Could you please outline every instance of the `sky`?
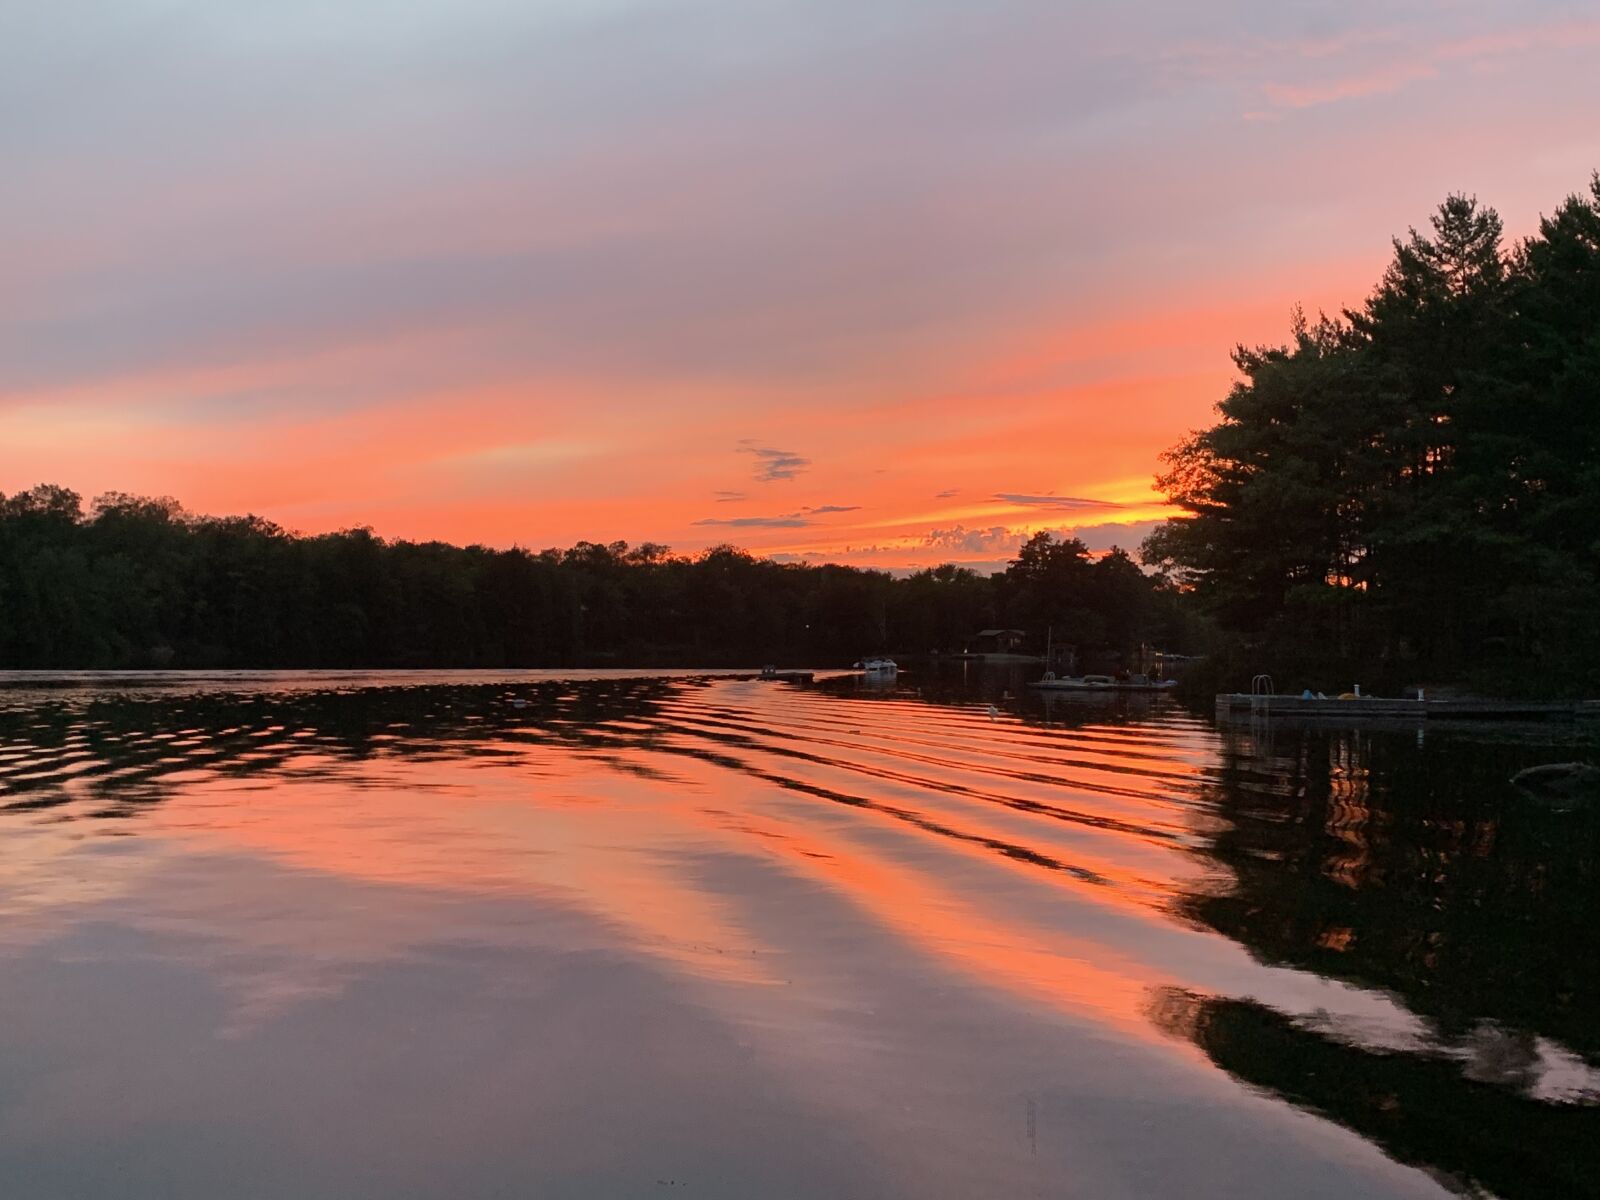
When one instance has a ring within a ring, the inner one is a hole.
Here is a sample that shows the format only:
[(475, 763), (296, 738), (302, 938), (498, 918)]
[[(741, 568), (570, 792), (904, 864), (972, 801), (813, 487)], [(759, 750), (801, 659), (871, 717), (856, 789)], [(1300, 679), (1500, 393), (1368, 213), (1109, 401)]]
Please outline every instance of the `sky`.
[(365, 525), (385, 536), (532, 547), (651, 540), (685, 553), (728, 542), (774, 557), (903, 569), (950, 560), (993, 570), (1036, 530), (1074, 531), (1094, 548), (1134, 547), (1165, 512), (1151, 482), (1162, 450), (1205, 423), (1233, 377), (1230, 348), (1284, 339), (1293, 305), (1332, 311), (1363, 299), (1400, 234), (1454, 190), (1478, 194), (1521, 236), (1600, 167), (1600, 2), (1157, 0), (379, 0), (0, 0), (0, 493), (50, 481), (81, 491), (172, 495), (202, 514), (256, 513), (306, 533)]

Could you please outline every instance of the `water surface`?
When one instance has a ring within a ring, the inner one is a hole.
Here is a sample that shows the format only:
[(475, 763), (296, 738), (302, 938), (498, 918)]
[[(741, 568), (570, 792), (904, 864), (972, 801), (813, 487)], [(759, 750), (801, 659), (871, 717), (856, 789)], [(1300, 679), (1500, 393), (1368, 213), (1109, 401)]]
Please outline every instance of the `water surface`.
[(1167, 702), (1025, 696), (1012, 679), (969, 672), (870, 689), (848, 680), (811, 689), (716, 677), (273, 674), (5, 680), (0, 688), (0, 1195), (23, 1198), (917, 1197), (1593, 1195), (1600, 1170), (1600, 820), (1528, 801), (1503, 782), (1520, 765), (1592, 752), (1567, 731), (1219, 729)]

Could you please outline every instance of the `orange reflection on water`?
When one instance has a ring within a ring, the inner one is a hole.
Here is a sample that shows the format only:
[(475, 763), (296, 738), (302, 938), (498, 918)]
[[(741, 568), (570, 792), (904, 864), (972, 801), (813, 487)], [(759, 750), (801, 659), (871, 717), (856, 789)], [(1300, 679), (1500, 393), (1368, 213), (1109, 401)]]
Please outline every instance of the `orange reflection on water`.
[[(386, 886), (533, 899), (580, 909), (618, 931), (624, 941), (696, 981), (778, 987), (803, 968), (803, 954), (774, 970), (772, 956), (797, 951), (762, 939), (749, 899), (708, 888), (700, 863), (759, 856), (770, 870), (774, 896), (792, 879), (821, 885), (898, 942), (978, 986), (1004, 991), (1023, 1002), (1094, 1019), (1143, 1040), (1154, 1036), (1144, 1015), (1148, 989), (1173, 981), (1103, 942), (1044, 929), (940, 882), (938, 873), (902, 862), (883, 832), (921, 844), (924, 830), (870, 808), (801, 802), (790, 788), (697, 759), (636, 749), (554, 755), (531, 749), (504, 758), (418, 762), (381, 759), (362, 765), (358, 784), (345, 767), (311, 753), (296, 755), (269, 785), (221, 779), (185, 784), (181, 801), (155, 811), (153, 832), (204, 843), (218, 853), (265, 855), (308, 871)], [(1160, 923), (1148, 894), (1157, 884), (1100, 856), (1097, 884), (998, 853), (980, 840), (938, 840), (938, 852), (1023, 882), (1046, 904), (1089, 902)]]
[(219, 782), (194, 791), (204, 818), (196, 820), (194, 805), (177, 806), (162, 828), (223, 850), (267, 854), (307, 870), (375, 884), (496, 896), (516, 896), (580, 908), (627, 932), (630, 942), (699, 975), (752, 984), (774, 983), (757, 957), (762, 949), (728, 918), (717, 898), (678, 879), (668, 848), (686, 842), (683, 807), (654, 804), (648, 783), (584, 756), (563, 760), (560, 772), (508, 770), (450, 761), (411, 765), (388, 786), (351, 789), (337, 771), (253, 789), (247, 803), (240, 804), (237, 785)]
[[(580, 719), (563, 708), (497, 725), (492, 713), (464, 712), (462, 732), (433, 740), (403, 722), (372, 730), (353, 759), (317, 727), (286, 724), (270, 708), (213, 733), (189, 727), (140, 739), (160, 749), (135, 772), (106, 760), (97, 787), (72, 774), (81, 757), (52, 759), (60, 788), (78, 789), (86, 811), (117, 800), (141, 836), (143, 870), (119, 878), (126, 889), (151, 888), (163, 862), (255, 858), (330, 879), (446, 897), (481, 897), (562, 908), (597, 921), (597, 942), (647, 956), (698, 986), (784, 987), (803, 974), (809, 996), (835, 995), (852, 954), (909, 953), (968, 983), (1148, 1040), (1143, 997), (1175, 979), (1126, 950), (1151, 930), (1173, 931), (1168, 903), (1193, 883), (1199, 869), (1185, 842), (1198, 816), (1179, 801), (1196, 772), (1181, 731), (1156, 736), (1112, 725), (1053, 729), (992, 723), (983, 713), (904, 702), (864, 702), (745, 683), (671, 689), (654, 708), (623, 708)], [(372, 961), (409, 954), (416, 932), (390, 919), (343, 920), (337, 946), (312, 956)], [(297, 928), (261, 894), (273, 920), (231, 922), (292, 958)], [(34, 875), (70, 877), (74, 839), (51, 837)], [(297, 976), (241, 986), (280, 997), (315, 993), (318, 986)], [(55, 892), (38, 910), (106, 899)], [(140, 787), (162, 802), (133, 804)], [(816, 913), (797, 926), (784, 911)]]
[(824, 883), (889, 932), (979, 986), (1002, 989), (1023, 1000), (1044, 1004), (1067, 1013), (1090, 1016), (1144, 1040), (1156, 1037), (1146, 1017), (1149, 989), (1167, 978), (1098, 941), (1072, 938), (988, 914), (953, 890), (939, 886), (924, 875), (881, 856), (872, 856), (839, 835), (827, 841), (811, 838), (791, 824), (766, 843), (773, 854), (782, 857), (787, 869)]

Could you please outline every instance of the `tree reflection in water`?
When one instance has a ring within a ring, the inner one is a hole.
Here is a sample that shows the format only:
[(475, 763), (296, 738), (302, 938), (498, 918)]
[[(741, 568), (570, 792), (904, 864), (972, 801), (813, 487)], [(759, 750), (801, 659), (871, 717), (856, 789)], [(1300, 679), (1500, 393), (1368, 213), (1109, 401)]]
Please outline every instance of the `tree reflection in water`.
[(1258, 725), (1224, 728), (1220, 773), (1202, 791), (1224, 823), (1209, 851), (1232, 873), (1232, 885), (1188, 900), (1188, 914), (1245, 945), (1259, 960), (1394, 993), (1435, 1028), (1433, 1044), (1405, 1049), (1370, 1042), (1361, 1032), (1288, 1016), (1250, 1001), (1169, 990), (1158, 995), (1152, 1010), (1158, 1025), (1195, 1042), (1219, 1065), (1250, 1083), (1331, 1117), (1376, 1141), (1399, 1160), (1441, 1170), (1467, 1186), (1509, 1197), (1592, 1195), (1600, 1172), (1600, 1098), (1590, 1090), (1600, 1056), (1600, 958), (1600, 808), (1560, 811), (1519, 795), (1506, 781), (1522, 765), (1585, 752), (1549, 744), (1552, 738), (1585, 736), (1571, 731), (1361, 730)]

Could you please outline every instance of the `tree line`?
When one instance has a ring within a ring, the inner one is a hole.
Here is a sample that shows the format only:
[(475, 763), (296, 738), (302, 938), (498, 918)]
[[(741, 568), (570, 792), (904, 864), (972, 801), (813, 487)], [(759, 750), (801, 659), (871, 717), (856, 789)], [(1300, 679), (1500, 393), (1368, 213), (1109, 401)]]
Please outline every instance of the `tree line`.
[(958, 650), (984, 627), (1010, 626), (1030, 631), (1041, 645), (1048, 627), (1105, 662), (1121, 661), (1143, 642), (1170, 642), (1184, 631), (1174, 591), (1119, 550), (1096, 558), (1080, 541), (1039, 534), (1026, 544), (1008, 570), (989, 577), (949, 564), (904, 577), (846, 566), (779, 564), (724, 545), (690, 557), (661, 546), (587, 543), (541, 551), (386, 540), (363, 528), (313, 536), (294, 534), (261, 517), (196, 517), (173, 500), (107, 493), (85, 509), (81, 496), (60, 486), (43, 485), (0, 499), (0, 666), (12, 668), (169, 667), (359, 667), (758, 666), (766, 663), (828, 665), (869, 653)]
[(1516, 692), (1581, 692), (1600, 687), (1600, 379), (1600, 179), (1597, 173), (1587, 194), (1570, 196), (1529, 238), (1508, 246), (1496, 211), (1455, 194), (1436, 211), (1429, 230), (1394, 240), (1392, 260), (1364, 305), (1312, 321), (1297, 314), (1287, 345), (1239, 348), (1233, 356), (1241, 377), (1218, 407), (1219, 420), (1169, 451), (1157, 486), (1185, 514), (1159, 528), (1142, 547), (1144, 561), (1168, 574), (1224, 632), (1234, 686), (1258, 669), (1296, 687), (1465, 681)]

